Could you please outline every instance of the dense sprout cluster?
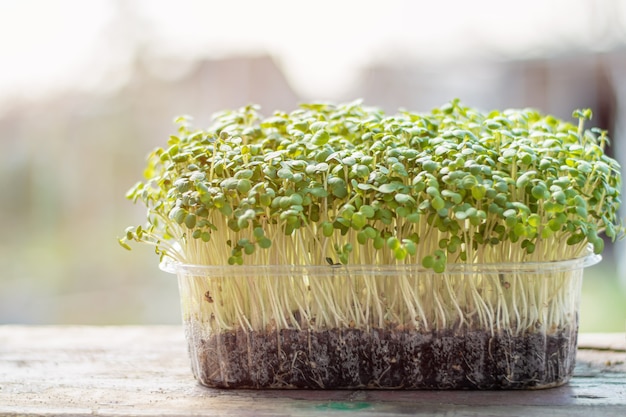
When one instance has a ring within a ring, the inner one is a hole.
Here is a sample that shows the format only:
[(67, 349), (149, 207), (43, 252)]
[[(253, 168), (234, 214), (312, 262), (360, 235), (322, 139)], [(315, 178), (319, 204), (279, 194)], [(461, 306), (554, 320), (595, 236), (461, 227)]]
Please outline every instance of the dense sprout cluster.
[(577, 111), (578, 126), (530, 109), (482, 112), (453, 101), (428, 113), (400, 112), (392, 116), (357, 102), (342, 105), (305, 104), (291, 113), (277, 112), (263, 119), (255, 106), (220, 113), (207, 130), (191, 130), (188, 117), (178, 118), (178, 134), (169, 138), (168, 146), (150, 153), (145, 178), (128, 192), (129, 199), (140, 200), (148, 207), (148, 225), (129, 228), (120, 242), (127, 247), (127, 240), (154, 243), (159, 253), (184, 263), (220, 265), (233, 264), (376, 264), (417, 263), (442, 273), (448, 263), (480, 263), (567, 259), (579, 256), (590, 243), (597, 253), (603, 250), (602, 232), (613, 240), (623, 231), (617, 214), (620, 201), (620, 175), (618, 163), (603, 153), (608, 140), (606, 131), (584, 129), (584, 120), (591, 117), (590, 111)]

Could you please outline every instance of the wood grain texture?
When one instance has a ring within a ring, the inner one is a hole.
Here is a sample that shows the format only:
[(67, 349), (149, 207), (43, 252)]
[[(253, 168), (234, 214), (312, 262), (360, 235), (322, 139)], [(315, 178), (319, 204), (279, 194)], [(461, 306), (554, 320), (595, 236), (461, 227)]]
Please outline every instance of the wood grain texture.
[(41, 416), (73, 416), (84, 415), (117, 416), (387, 416), (411, 415), (424, 416), (605, 416), (626, 414), (626, 334), (581, 335), (575, 377), (564, 387), (535, 391), (275, 391), (218, 390), (203, 388), (192, 378), (182, 326), (135, 326), (113, 327), (83, 326), (0, 326), (0, 416), (36, 415)]

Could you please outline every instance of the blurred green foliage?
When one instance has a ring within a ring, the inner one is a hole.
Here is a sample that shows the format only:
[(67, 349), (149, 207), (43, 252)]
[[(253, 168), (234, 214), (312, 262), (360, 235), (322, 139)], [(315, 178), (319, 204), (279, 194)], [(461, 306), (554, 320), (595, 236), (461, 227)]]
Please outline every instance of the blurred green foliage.
[(608, 257), (598, 264), (585, 270), (582, 289), (580, 313), (580, 332), (626, 332), (626, 292), (624, 287), (620, 285), (614, 260)]

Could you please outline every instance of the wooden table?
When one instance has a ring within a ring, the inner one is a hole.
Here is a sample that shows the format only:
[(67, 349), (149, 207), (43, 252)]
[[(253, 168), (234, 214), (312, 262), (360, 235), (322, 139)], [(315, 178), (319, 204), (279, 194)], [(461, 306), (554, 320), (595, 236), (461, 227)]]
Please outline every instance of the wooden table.
[(580, 334), (575, 376), (569, 384), (559, 388), (535, 391), (274, 391), (224, 390), (207, 389), (197, 384), (191, 375), (182, 326), (139, 326), (117, 327), (82, 326), (0, 326), (0, 416), (38, 415), (75, 416), (81, 415), (120, 416), (374, 416), (424, 415), (433, 416), (626, 416), (626, 334)]

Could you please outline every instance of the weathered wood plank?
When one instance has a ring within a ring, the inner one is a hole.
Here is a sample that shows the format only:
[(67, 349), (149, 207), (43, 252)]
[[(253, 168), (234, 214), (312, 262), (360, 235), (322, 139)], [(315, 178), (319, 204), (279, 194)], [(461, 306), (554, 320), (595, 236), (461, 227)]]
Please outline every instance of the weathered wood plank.
[(585, 349), (610, 350), (617, 352), (626, 352), (626, 333), (610, 333), (606, 334), (580, 334), (578, 338), (578, 344), (580, 348)]
[(626, 335), (581, 335), (576, 375), (570, 383), (560, 388), (536, 391), (498, 391), (478, 392), (456, 391), (248, 391), (207, 389), (196, 384), (191, 374), (182, 327), (178, 326), (130, 326), (126, 327), (56, 326), (0, 326), (0, 415), (56, 415), (67, 416), (91, 414), (109, 416), (191, 416), (195, 415), (218, 416), (385, 416), (410, 415), (483, 416), (591, 416), (622, 415), (626, 412)]

